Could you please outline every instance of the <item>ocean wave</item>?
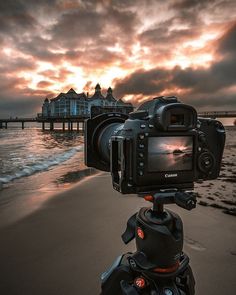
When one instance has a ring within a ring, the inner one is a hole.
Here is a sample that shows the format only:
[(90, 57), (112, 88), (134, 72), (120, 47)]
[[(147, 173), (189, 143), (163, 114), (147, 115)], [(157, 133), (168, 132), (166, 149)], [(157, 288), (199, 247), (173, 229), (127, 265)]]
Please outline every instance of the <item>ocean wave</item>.
[(26, 165), (19, 170), (11, 174), (5, 175), (0, 177), (0, 189), (2, 188), (3, 184), (6, 184), (14, 180), (22, 177), (29, 176), (35, 173), (45, 171), (49, 169), (50, 167), (58, 165), (68, 160), (73, 157), (76, 153), (81, 151), (84, 149), (81, 147), (75, 147), (70, 149), (63, 153), (57, 154), (51, 156), (46, 159), (41, 159), (36, 162), (38, 163), (34, 163)]

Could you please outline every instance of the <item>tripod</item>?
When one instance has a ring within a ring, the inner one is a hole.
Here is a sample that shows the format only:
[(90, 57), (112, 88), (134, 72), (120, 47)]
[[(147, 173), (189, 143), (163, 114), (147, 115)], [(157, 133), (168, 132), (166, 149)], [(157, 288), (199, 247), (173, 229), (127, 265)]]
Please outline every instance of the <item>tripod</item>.
[(196, 207), (196, 194), (192, 192), (174, 191), (159, 193), (144, 196), (144, 199), (153, 203), (152, 208), (141, 208), (139, 212), (130, 217), (127, 223), (127, 227), (122, 236), (125, 245), (135, 238), (137, 250), (135, 253), (127, 253), (118, 257), (109, 270), (102, 274), (102, 290), (101, 295), (136, 295), (140, 294), (149, 295), (194, 295), (195, 282), (192, 271), (189, 265), (189, 259), (187, 255), (183, 253), (183, 226), (181, 218), (175, 213), (167, 209), (164, 209), (164, 205), (174, 203), (185, 209), (190, 210)]

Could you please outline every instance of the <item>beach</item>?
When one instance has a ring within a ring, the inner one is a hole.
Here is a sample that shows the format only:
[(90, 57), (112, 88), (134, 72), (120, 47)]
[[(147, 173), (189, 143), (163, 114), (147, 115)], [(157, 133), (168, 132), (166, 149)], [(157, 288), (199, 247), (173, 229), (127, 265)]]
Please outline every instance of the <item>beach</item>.
[[(37, 130), (25, 130), (26, 136), (34, 138), (41, 147), (34, 154), (33, 143), (22, 144), (25, 140), (23, 136), (13, 141), (15, 134), (21, 135), (21, 130), (12, 130), (12, 135), (1, 141), (1, 153), (8, 152), (16, 153), (16, 145), (22, 145), (24, 149), (19, 151), (13, 166), (8, 165), (12, 159), (11, 154), (2, 166), (12, 171), (2, 170), (1, 179), (9, 181), (4, 183), (0, 193), (0, 295), (26, 295), (39, 294), (52, 295), (65, 294), (74, 295), (78, 294), (87, 295), (100, 294), (100, 276), (120, 254), (135, 250), (134, 241), (126, 246), (122, 243), (121, 236), (126, 226), (127, 219), (142, 207), (151, 205), (135, 195), (122, 195), (112, 189), (110, 173), (100, 172), (85, 166), (83, 156), (83, 138), (76, 134), (63, 134), (57, 131), (43, 133)], [(197, 208), (189, 212), (174, 205), (167, 206), (179, 214), (183, 220), (185, 237), (184, 250), (189, 256), (196, 281), (196, 295), (210, 295), (231, 294), (236, 287), (236, 221), (235, 217), (236, 205), (236, 145), (235, 141), (236, 127), (226, 127), (226, 144), (220, 177), (216, 180), (195, 184), (195, 191), (199, 193)], [(31, 157), (23, 158), (26, 153), (30, 150)], [(8, 180), (11, 175), (16, 175), (16, 179)], [(2, 137), (8, 134), (2, 130)]]
[[(128, 217), (139, 210), (143, 206), (150, 206), (142, 199), (138, 198), (134, 195), (125, 196), (120, 194), (112, 189), (110, 175), (106, 173), (100, 173), (95, 176), (86, 178), (68, 190), (61, 193), (45, 202), (41, 208), (19, 221), (0, 230), (0, 294), (12, 295), (19, 294), (29, 295), (46, 294), (50, 295), (67, 294), (99, 294), (100, 288), (100, 276), (119, 254), (134, 250), (134, 242), (126, 246), (122, 243), (120, 236), (125, 228)], [(236, 225), (234, 216), (227, 215), (213, 208), (200, 206), (190, 212), (171, 204), (169, 207), (180, 215), (184, 223), (185, 241), (184, 250), (190, 257), (190, 261), (196, 280), (196, 295), (206, 294), (210, 295), (231, 294), (236, 287), (235, 275), (236, 271)]]

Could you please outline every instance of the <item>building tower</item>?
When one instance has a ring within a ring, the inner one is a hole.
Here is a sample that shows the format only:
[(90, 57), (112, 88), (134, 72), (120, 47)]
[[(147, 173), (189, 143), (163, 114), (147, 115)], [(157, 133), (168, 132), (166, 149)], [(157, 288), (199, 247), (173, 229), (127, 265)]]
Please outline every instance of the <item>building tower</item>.
[(45, 98), (42, 108), (42, 113), (43, 117), (49, 117), (50, 115), (50, 106), (49, 99), (47, 98)]

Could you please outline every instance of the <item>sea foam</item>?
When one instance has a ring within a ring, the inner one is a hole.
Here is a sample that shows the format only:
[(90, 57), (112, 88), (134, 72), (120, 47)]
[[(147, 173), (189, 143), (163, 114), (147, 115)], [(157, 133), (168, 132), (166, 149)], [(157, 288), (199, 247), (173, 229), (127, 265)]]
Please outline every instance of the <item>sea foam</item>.
[(76, 153), (82, 151), (83, 147), (74, 147), (70, 149), (63, 153), (59, 153), (49, 157), (46, 159), (40, 159), (35, 163), (30, 164), (26, 165), (17, 171), (11, 174), (3, 175), (0, 179), (0, 190), (3, 186), (3, 184), (6, 184), (14, 180), (22, 177), (29, 176), (35, 173), (48, 170), (50, 167), (58, 165), (68, 160), (73, 157)]

